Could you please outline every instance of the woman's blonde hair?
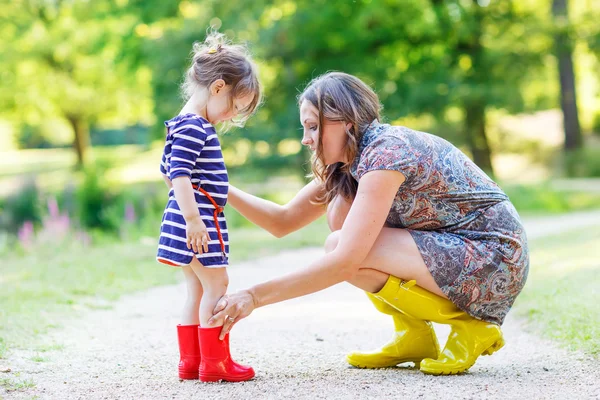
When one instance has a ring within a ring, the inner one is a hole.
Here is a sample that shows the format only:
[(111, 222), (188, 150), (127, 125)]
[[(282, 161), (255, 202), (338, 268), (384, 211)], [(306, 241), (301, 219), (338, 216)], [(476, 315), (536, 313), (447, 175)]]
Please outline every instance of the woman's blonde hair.
[[(329, 72), (312, 80), (298, 99), (299, 106), (306, 100), (318, 109), (319, 143), (315, 153), (312, 158), (312, 177), (324, 183), (325, 190), (322, 196), (317, 199), (318, 203), (328, 205), (338, 194), (349, 201), (353, 200), (356, 194), (358, 184), (351, 174), (350, 169), (358, 154), (359, 146), (363, 134), (371, 123), (375, 120), (380, 120), (381, 104), (377, 95), (369, 86), (355, 76), (340, 72)], [(322, 130), (324, 119), (332, 121), (341, 121), (352, 124), (350, 129), (346, 131), (347, 139), (345, 149), (346, 163), (340, 162), (329, 165), (325, 165), (322, 146)]]
[(186, 73), (185, 79), (181, 87), (184, 99), (189, 99), (198, 88), (208, 88), (215, 80), (222, 79), (227, 85), (231, 85), (230, 102), (233, 107), (233, 100), (250, 94), (254, 95), (252, 102), (245, 109), (240, 111), (240, 118), (223, 124), (226, 131), (230, 126), (243, 126), (246, 121), (256, 110), (260, 104), (262, 97), (262, 88), (258, 79), (257, 69), (246, 46), (238, 44), (232, 44), (225, 35), (216, 31), (209, 31), (204, 42), (194, 42), (192, 53), (192, 62)]

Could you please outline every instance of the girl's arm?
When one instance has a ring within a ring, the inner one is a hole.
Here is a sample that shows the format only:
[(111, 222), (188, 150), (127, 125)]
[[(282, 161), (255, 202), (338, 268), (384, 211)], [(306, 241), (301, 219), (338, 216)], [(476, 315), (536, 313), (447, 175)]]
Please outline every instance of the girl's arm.
[(195, 218), (200, 218), (200, 215), (193, 190), (190, 178), (186, 176), (180, 176), (173, 179), (172, 183), (178, 205), (186, 222)]
[(246, 218), (267, 231), (277, 237), (282, 237), (305, 226), (325, 213), (326, 209), (324, 205), (317, 205), (312, 203), (317, 197), (322, 187), (314, 181), (311, 181), (297, 193), (291, 201), (284, 205), (280, 205), (270, 201), (251, 195), (231, 185), (229, 186), (228, 203)]
[[(383, 227), (398, 189), (405, 179), (403, 173), (386, 170), (376, 170), (365, 174), (359, 182), (357, 194), (341, 231), (339, 241), (335, 250), (323, 256), (304, 269), (254, 286), (247, 290), (224, 296), (217, 306), (213, 319), (218, 320), (225, 315), (232, 317), (237, 321), (247, 316), (256, 308), (313, 293), (353, 278), (366, 258)], [(232, 323), (226, 323), (221, 334), (221, 338), (231, 329)]]
[(186, 224), (187, 247), (195, 252), (208, 252), (208, 243), (209, 239), (206, 227), (202, 220), (199, 212), (190, 178), (186, 176), (178, 176), (173, 179), (172, 183), (176, 200)]
[(171, 189), (173, 188), (173, 185), (171, 181), (167, 175), (163, 174), (162, 175), (163, 179), (170, 190)]

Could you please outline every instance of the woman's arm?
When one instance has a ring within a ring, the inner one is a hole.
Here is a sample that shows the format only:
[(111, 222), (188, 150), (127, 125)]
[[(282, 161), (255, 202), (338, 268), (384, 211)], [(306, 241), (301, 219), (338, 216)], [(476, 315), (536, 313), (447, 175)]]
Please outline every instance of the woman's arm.
[[(335, 250), (323, 256), (305, 269), (256, 285), (248, 290), (225, 296), (214, 311), (218, 311), (213, 318), (218, 321), (225, 314), (234, 318), (235, 322), (251, 313), (254, 308), (260, 307), (316, 292), (339, 283), (353, 278), (370, 251), (386, 220), (398, 189), (405, 179), (404, 175), (395, 171), (379, 170), (366, 173), (359, 183), (357, 194), (340, 234), (339, 241)], [(222, 331), (221, 336), (228, 332), (233, 324), (226, 322)]]
[(247, 193), (231, 185), (229, 186), (228, 203), (247, 219), (269, 232), (277, 237), (282, 237), (305, 226), (325, 213), (325, 206), (312, 203), (317, 197), (322, 187), (314, 181), (311, 181), (297, 193), (291, 201), (284, 205), (280, 205)]

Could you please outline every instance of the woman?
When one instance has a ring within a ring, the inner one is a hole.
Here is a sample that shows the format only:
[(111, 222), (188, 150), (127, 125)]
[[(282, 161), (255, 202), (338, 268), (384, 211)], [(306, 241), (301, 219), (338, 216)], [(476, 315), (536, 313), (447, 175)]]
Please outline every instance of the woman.
[[(380, 102), (371, 88), (354, 76), (335, 72), (314, 79), (299, 98), (301, 122), (304, 128), (302, 143), (315, 152), (312, 165), (314, 177), (288, 204), (281, 206), (230, 187), (229, 202), (246, 218), (279, 237), (301, 228), (326, 213), (332, 231), (325, 244), (326, 254), (305, 269), (223, 297), (215, 309), (215, 320), (227, 316), (221, 335), (225, 335), (237, 321), (249, 315), (255, 308), (316, 292), (343, 281), (363, 289), (378, 310), (393, 317), (396, 332), (392, 341), (373, 353), (351, 353), (346, 357), (351, 365), (367, 368), (389, 367), (412, 360), (425, 374), (460, 374), (472, 366), (481, 354), (490, 355), (504, 345), (500, 326), (526, 281), (529, 263), (526, 237), (517, 212), (501, 189), (463, 153), (444, 139), (403, 127), (380, 124)], [(442, 353), (430, 322), (450, 325), (452, 329)]]

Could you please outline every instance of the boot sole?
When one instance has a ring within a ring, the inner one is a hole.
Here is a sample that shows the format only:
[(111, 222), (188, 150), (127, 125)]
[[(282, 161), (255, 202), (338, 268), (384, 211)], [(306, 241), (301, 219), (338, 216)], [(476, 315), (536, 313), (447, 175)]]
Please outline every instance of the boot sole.
[(179, 375), (179, 379), (186, 380), (196, 380), (199, 378), (199, 374), (198, 373), (188, 372), (181, 372), (180, 370)]
[(225, 376), (219, 375), (203, 375), (205, 374), (199, 375), (200, 381), (205, 382), (216, 382), (220, 381), (235, 382), (240, 382), (249, 380), (255, 377), (255, 372), (247, 375), (236, 377)]
[[(472, 363), (465, 367), (447, 370), (429, 369), (425, 367), (421, 366), (420, 371), (426, 374), (431, 375), (453, 375), (460, 374), (465, 372), (474, 365), (478, 357)], [(502, 348), (504, 346), (505, 342), (502, 336), (495, 341), (485, 350), (480, 355), (491, 355)]]
[(394, 367), (400, 364), (408, 362), (413, 362), (418, 369), (422, 360), (423, 359), (403, 359), (393, 363), (391, 362), (387, 364), (373, 364), (357, 362), (352, 361), (348, 358), (345, 359), (351, 366), (362, 369), (376, 369), (389, 368)]

